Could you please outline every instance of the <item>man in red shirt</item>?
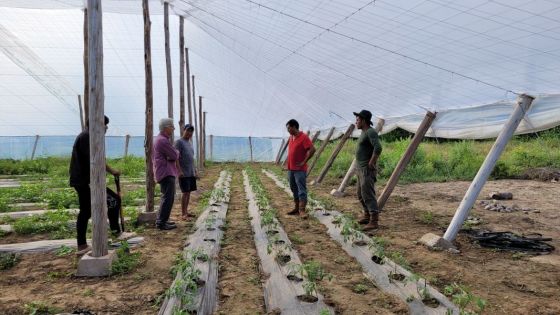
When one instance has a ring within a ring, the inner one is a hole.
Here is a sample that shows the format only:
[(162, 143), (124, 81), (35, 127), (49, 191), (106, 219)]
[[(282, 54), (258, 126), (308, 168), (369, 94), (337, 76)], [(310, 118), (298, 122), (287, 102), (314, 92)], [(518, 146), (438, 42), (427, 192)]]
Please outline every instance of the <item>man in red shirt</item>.
[(299, 123), (294, 119), (292, 119), (287, 122), (286, 126), (290, 136), (288, 144), (288, 153), (287, 162), (288, 178), (291, 190), (293, 194), (295, 208), (287, 214), (291, 215), (300, 215), (305, 216), (306, 212), (307, 196), (306, 180), (307, 178), (307, 162), (313, 155), (315, 153), (315, 149), (309, 137), (304, 133), (299, 130)]

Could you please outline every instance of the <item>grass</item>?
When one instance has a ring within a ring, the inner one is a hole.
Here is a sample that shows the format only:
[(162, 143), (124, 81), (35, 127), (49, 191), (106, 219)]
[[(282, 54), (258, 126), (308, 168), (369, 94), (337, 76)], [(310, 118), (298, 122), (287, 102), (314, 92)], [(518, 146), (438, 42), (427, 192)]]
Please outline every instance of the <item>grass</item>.
[[(400, 179), (400, 183), (425, 182), (442, 182), (456, 180), (469, 180), (473, 179), (495, 140), (439, 140), (427, 138), (419, 147)], [(560, 168), (560, 127), (552, 130), (539, 133), (538, 136), (517, 136), (512, 139), (498, 161), (490, 177), (494, 179), (505, 178), (520, 178), (528, 169), (544, 167)], [(381, 138), (383, 149), (379, 162), (379, 172), (378, 177), (381, 183), (386, 182), (411, 141), (411, 137), (399, 138), (383, 135)], [(353, 139), (347, 142), (334, 162), (329, 172), (329, 177), (341, 179), (345, 174), (354, 157), (357, 140)], [(313, 178), (318, 175), (339, 141), (329, 143), (309, 177)], [(386, 138), (392, 140), (387, 142)]]
[(56, 239), (73, 238), (76, 230), (68, 226), (68, 221), (72, 220), (76, 217), (74, 215), (62, 210), (55, 210), (53, 211), (49, 211), (43, 214), (30, 216), (21, 218), (14, 221), (13, 224), (14, 231), (19, 234), (32, 234), (49, 233), (51, 234), (51, 238)]
[(114, 275), (126, 274), (136, 269), (140, 265), (141, 261), (139, 252), (135, 253), (130, 253), (130, 246), (127, 241), (122, 241), (120, 247), (116, 251), (117, 256), (117, 260), (111, 265), (111, 274)]
[(0, 270), (6, 270), (10, 269), (19, 263), (19, 262), (21, 258), (19, 254), (13, 253), (0, 253)]
[(62, 310), (56, 307), (54, 307), (44, 302), (38, 301), (34, 301), (24, 305), (25, 311), (30, 315), (37, 315), (56, 314), (61, 312)]

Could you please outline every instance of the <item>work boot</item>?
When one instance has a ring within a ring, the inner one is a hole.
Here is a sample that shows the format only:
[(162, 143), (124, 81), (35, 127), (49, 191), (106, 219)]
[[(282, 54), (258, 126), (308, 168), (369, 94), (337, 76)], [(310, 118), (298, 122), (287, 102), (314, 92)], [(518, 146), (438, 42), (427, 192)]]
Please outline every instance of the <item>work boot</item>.
[(298, 215), (299, 213), (299, 200), (294, 200), (294, 209), (287, 213), (289, 215)]
[(360, 224), (364, 225), (369, 223), (370, 219), (370, 215), (366, 212), (364, 212), (361, 218), (358, 222)]
[(307, 214), (306, 210), (307, 200), (304, 200), (299, 202), (299, 215), (305, 218), (307, 218)]
[(376, 212), (370, 214), (369, 223), (363, 227), (362, 231), (370, 231), (378, 229), (378, 222), (379, 214)]

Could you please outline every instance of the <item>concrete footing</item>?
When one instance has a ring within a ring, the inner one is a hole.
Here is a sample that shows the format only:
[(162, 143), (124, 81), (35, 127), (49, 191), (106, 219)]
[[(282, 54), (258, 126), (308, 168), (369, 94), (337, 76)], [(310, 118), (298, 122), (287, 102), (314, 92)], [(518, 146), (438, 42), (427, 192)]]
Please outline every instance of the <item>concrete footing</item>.
[(139, 215), (137, 220), (138, 224), (146, 224), (151, 225), (155, 224), (157, 217), (157, 211), (149, 212), (142, 211)]
[(446, 240), (442, 237), (434, 234), (432, 233), (427, 233), (418, 241), (431, 249), (445, 249), (443, 250), (451, 249), (455, 249), (455, 246), (450, 242)]
[(111, 269), (112, 263), (116, 260), (117, 256), (115, 251), (109, 251), (107, 255), (99, 257), (94, 257), (90, 256), (91, 252), (86, 253), (80, 260), (78, 263), (78, 268), (76, 276), (83, 277), (100, 277), (109, 276), (111, 273)]

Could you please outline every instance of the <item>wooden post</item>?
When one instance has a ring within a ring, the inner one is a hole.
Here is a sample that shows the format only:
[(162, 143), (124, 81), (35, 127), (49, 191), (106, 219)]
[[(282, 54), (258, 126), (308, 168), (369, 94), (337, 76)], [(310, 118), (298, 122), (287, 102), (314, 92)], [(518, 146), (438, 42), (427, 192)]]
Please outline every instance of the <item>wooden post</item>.
[(250, 162), (253, 162), (253, 154), (252, 139), (250, 135), (248, 138), (249, 142), (250, 156)]
[(125, 144), (124, 157), (126, 158), (128, 155), (128, 150), (130, 138), (130, 135), (126, 135), (125, 138)]
[(214, 135), (210, 135), (210, 161), (214, 161)]
[(310, 174), (312, 170), (315, 166), (320, 156), (328, 144), (333, 134), (336, 129), (335, 127), (332, 127), (327, 135), (327, 136), (323, 141), (321, 146), (317, 151), (314, 156), (314, 159), (308, 168), (308, 170), (307, 174)]
[(152, 151), (153, 153), (153, 95), (152, 76), (151, 53), (151, 24), (149, 12), (149, 0), (142, 0), (143, 8), (144, 32), (144, 50), (145, 72), (145, 96), (146, 100), (145, 113), (145, 141), (144, 145), (145, 151), (146, 191), (146, 201), (145, 212), (154, 212), (154, 204), (155, 182), (153, 168)]
[(198, 129), (199, 137), (198, 154), (199, 160), (198, 158), (199, 164), (199, 169), (202, 170), (204, 165), (203, 160), (203, 123), (202, 100), (202, 96), (199, 96), (199, 104), (198, 102), (199, 108), (199, 124), (200, 128)]
[(79, 109), (80, 120), (82, 131), (86, 130), (85, 129), (84, 117), (82, 103), (81, 99), (81, 95), (78, 95), (78, 99)]
[(34, 144), (31, 157), (31, 160), (33, 160), (35, 156), (37, 145), (40, 137), (41, 136), (37, 135), (36, 134)]
[(392, 192), (397, 184), (400, 177), (406, 168), (424, 137), (426, 133), (429, 129), (433, 121), (436, 117), (437, 113), (427, 112), (422, 122), (419, 126), (411, 142), (392, 173), (383, 191), (378, 199), (378, 204), (379, 210), (382, 210)]
[(312, 143), (314, 143), (317, 139), (320, 133), (320, 130), (316, 131), (311, 140)]
[(202, 154), (203, 160), (203, 166), (205, 166), (206, 158), (206, 119), (207, 111), (203, 112), (203, 129), (202, 127), (203, 133), (202, 150), (203, 156)]
[(343, 147), (347, 140), (351, 135), (356, 125), (352, 124), (351, 124), (341, 139), (339, 143), (335, 149), (332, 153), (330, 157), (319, 175), (315, 180), (310, 183), (311, 185), (315, 185), (320, 184), (326, 175), (328, 171), (332, 165), (337, 156)]
[(92, 213), (93, 231), (92, 252), (91, 256), (96, 257), (106, 256), (108, 254), (107, 235), (107, 217), (106, 184), (105, 171), (106, 173), (105, 143), (104, 104), (103, 59), (102, 12), (101, 0), (88, 0), (88, 30), (89, 38), (88, 53), (90, 90), (89, 97), (89, 107), (90, 166), (91, 209)]
[(84, 37), (84, 51), (83, 55), (84, 71), (84, 116), (86, 120), (89, 119), (89, 79), (88, 72), (89, 74), (88, 55), (88, 12), (86, 7), (84, 10), (83, 37)]
[(181, 15), (179, 18), (179, 39), (180, 61), (180, 116), (178, 124), (179, 124), (179, 131), (181, 136), (185, 123), (185, 99), (184, 90), (185, 76), (184, 78), (185, 72), (185, 61), (184, 38), (184, 19)]
[[(172, 80), (171, 65), (169, 31), (169, 3), (164, 1), (164, 24), (165, 46), (166, 67), (167, 81), (168, 103), (168, 117), (173, 119), (173, 91)], [(171, 141), (173, 142), (173, 135), (171, 135)]]
[(287, 149), (289, 142), (289, 137), (288, 140), (286, 140), (281, 148), (277, 163), (276, 161), (276, 164), (281, 164), (283, 156)]
[(277, 153), (277, 155), (275, 159), (275, 164), (278, 164), (280, 159), (280, 156), (284, 147), (285, 140), (282, 137), (282, 139), (279, 149)]
[(188, 122), (192, 125), (193, 124), (192, 117), (192, 113), (191, 92), (191, 87), (190, 74), (189, 53), (189, 49), (185, 48), (186, 68), (187, 89), (188, 112), (189, 118)]
[(467, 218), (469, 213), (485, 183), (486, 182), (505, 147), (533, 102), (534, 97), (522, 93), (517, 100), (517, 105), (513, 112), (501, 131), (470, 186), (460, 204), (452, 220), (443, 237), (444, 240), (450, 243), (455, 239), (463, 223)]
[(195, 77), (193, 74), (192, 76), (192, 100), (194, 123), (194, 136), (196, 144), (197, 152), (196, 151), (196, 156), (198, 156), (199, 152), (198, 153), (199, 143), (198, 134), (199, 132), (198, 127), (198, 123), (196, 105), (195, 81)]
[[(347, 187), (348, 183), (355, 172), (356, 166), (357, 163), (355, 158), (354, 158), (345, 176), (338, 189), (333, 189), (330, 194), (336, 197), (343, 197), (344, 195), (345, 188)], [(379, 119), (375, 129), (377, 133), (381, 132), (382, 129), (385, 121), (384, 119)]]

